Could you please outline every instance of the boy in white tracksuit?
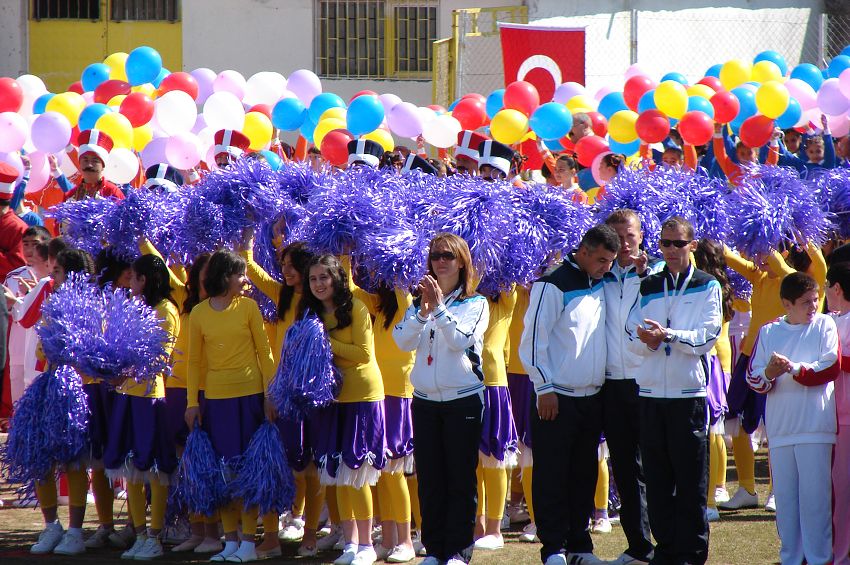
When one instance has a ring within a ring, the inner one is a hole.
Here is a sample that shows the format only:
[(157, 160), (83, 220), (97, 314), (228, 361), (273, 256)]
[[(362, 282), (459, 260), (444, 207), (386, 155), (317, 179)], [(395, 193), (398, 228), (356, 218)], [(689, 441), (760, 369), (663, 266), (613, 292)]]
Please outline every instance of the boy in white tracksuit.
[(781, 564), (801, 564), (804, 560), (810, 565), (822, 565), (832, 562), (831, 475), (831, 461), (836, 432), (836, 416), (833, 382), (840, 374), (840, 352), (838, 331), (832, 317), (818, 313), (818, 283), (806, 273), (796, 273), (785, 276), (779, 292), (787, 316), (761, 327), (747, 374), (747, 382), (753, 390), (767, 395), (765, 418), (777, 512), (777, 527), (781, 541), (780, 556)]

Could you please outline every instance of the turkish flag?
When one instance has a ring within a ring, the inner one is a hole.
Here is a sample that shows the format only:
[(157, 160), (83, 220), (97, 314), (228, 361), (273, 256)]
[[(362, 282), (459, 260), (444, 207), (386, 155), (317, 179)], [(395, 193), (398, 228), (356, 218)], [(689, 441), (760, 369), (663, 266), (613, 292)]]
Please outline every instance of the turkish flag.
[(551, 101), (556, 88), (564, 82), (575, 82), (585, 84), (585, 32), (583, 28), (544, 27), (526, 24), (499, 23), (502, 47), (505, 83), (507, 85), (518, 80), (524, 80), (534, 85), (538, 89), (541, 104)]

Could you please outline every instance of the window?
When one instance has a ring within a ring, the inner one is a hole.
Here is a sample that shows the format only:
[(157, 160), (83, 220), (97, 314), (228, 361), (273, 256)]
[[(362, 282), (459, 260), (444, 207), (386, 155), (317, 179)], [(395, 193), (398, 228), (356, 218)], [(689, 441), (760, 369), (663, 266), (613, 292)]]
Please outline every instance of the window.
[(75, 19), (96, 20), (100, 20), (100, 0), (34, 0), (32, 7), (32, 18), (36, 20), (47, 19)]
[(331, 78), (430, 78), (432, 46), (437, 37), (437, 0), (316, 0), (316, 70), (321, 76)]
[(173, 22), (179, 20), (179, 0), (112, 0), (111, 17), (112, 21), (168, 21)]

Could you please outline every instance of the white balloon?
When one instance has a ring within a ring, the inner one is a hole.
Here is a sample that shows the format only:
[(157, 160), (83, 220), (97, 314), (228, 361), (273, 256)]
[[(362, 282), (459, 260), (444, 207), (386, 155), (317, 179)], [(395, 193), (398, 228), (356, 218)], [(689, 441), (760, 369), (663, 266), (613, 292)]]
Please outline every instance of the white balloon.
[(264, 71), (252, 75), (247, 81), (243, 101), (246, 105), (251, 106), (259, 104), (264, 104), (273, 105), (281, 98), (286, 90), (287, 81), (280, 73)]
[(195, 103), (190, 95), (183, 91), (175, 90), (166, 93), (155, 100), (155, 111), (156, 123), (163, 132), (170, 135), (188, 132), (193, 128), (198, 115)]
[(456, 144), (458, 135), (462, 129), (462, 127), (458, 120), (450, 115), (444, 114), (424, 123), (422, 135), (426, 142), (438, 148), (447, 148)]
[(25, 94), (29, 94), (34, 99), (48, 91), (42, 79), (34, 75), (26, 74), (17, 78), (16, 81), (19, 85)]
[(64, 152), (56, 156), (59, 160), (59, 167), (63, 174), (67, 177), (72, 176), (78, 172), (78, 168), (74, 165), (73, 161), (67, 153)]
[(206, 101), (203, 108), (203, 115), (208, 127), (212, 127), (214, 131), (225, 129), (241, 130), (244, 124), (245, 114), (245, 109), (240, 99), (230, 92), (222, 92), (214, 92)]
[(135, 154), (132, 150), (124, 148), (116, 148), (111, 151), (108, 156), (104, 171), (105, 177), (116, 184), (124, 184), (128, 183), (134, 179), (138, 173), (139, 167), (139, 161)]

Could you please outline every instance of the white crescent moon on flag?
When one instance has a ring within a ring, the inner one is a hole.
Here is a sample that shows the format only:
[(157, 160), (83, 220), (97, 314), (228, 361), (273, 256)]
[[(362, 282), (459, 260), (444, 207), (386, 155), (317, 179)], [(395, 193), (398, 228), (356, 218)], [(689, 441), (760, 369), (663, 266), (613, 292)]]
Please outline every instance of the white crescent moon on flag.
[(540, 68), (548, 72), (553, 78), (556, 87), (562, 83), (562, 73), (557, 63), (551, 58), (547, 56), (538, 54), (526, 58), (521, 64), (517, 73), (517, 80), (523, 80), (528, 73), (535, 68)]

